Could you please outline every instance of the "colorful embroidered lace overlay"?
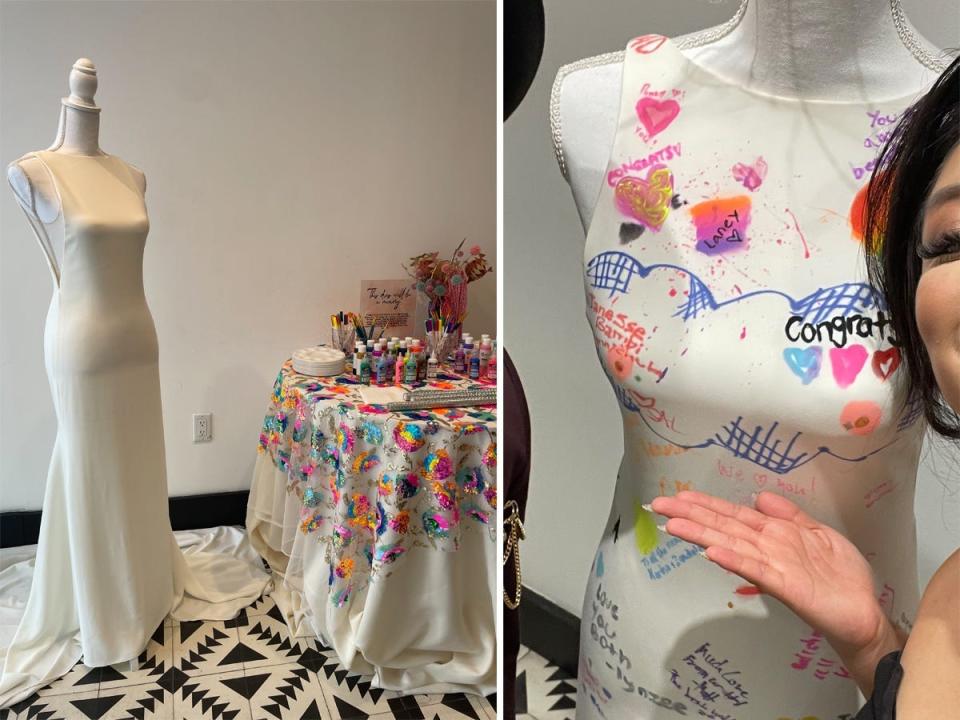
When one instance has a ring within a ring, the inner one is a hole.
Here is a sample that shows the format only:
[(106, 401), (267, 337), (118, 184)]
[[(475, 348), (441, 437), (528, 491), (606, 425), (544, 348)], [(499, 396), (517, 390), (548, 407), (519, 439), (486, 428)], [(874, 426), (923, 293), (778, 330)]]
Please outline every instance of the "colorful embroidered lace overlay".
[[(458, 549), (462, 532), (485, 532), (494, 540), (497, 495), (496, 480), (496, 408), (449, 408), (391, 413), (378, 405), (364, 404), (356, 380), (350, 376), (320, 378), (296, 374), (288, 360), (278, 374), (260, 435), (258, 451), (267, 454), (287, 478), (287, 490), (300, 500), (300, 531), (326, 544), (331, 603), (341, 607), (367, 583), (389, 575), (393, 563), (416, 547), (453, 552)], [(476, 383), (451, 375), (441, 375), (433, 387), (452, 389), (474, 387)]]

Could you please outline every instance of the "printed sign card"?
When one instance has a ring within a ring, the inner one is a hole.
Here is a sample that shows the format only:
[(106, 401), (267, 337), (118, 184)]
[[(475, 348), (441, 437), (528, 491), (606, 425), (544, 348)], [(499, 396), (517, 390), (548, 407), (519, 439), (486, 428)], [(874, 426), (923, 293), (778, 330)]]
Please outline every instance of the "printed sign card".
[(406, 279), (361, 280), (361, 297), (360, 314), (365, 327), (376, 324), (375, 336), (380, 336), (380, 329), (384, 330), (383, 337), (396, 336), (400, 337), (417, 336), (416, 327), (418, 304), (415, 290), (411, 286), (412, 280)]

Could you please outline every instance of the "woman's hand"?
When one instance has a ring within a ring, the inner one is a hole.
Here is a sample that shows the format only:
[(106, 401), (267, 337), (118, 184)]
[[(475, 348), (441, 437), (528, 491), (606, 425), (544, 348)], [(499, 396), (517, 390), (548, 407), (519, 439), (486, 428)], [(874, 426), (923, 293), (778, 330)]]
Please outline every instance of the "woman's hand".
[(797, 615), (825, 636), (863, 687), (872, 685), (872, 671), (882, 655), (897, 648), (895, 635), (876, 598), (871, 567), (852, 543), (835, 530), (816, 521), (787, 499), (770, 492), (758, 495), (754, 509), (699, 492), (684, 491), (672, 497), (658, 497), (650, 504), (654, 511), (670, 518), (666, 525), (667, 533), (706, 548), (707, 557), (718, 565), (754, 584), (763, 592), (781, 601)]

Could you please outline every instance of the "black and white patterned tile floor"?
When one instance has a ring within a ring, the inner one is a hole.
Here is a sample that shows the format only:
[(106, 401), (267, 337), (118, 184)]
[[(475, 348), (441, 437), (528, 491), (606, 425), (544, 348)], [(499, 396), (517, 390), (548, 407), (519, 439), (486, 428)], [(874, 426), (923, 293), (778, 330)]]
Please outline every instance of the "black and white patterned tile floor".
[(231, 621), (177, 622), (169, 619), (157, 629), (134, 670), (119, 666), (93, 669), (78, 663), (67, 675), (23, 701), (0, 712), (0, 720), (467, 720), (495, 720), (496, 712), (489, 699), (460, 693), (406, 696), (372, 687), (370, 678), (348, 673), (339, 663), (333, 651), (314, 639), (291, 639), (281, 614), (271, 598), (262, 598)]
[(576, 676), (558, 667), (525, 646), (521, 646), (517, 663), (516, 710), (518, 720), (572, 720), (575, 714), (576, 704)]

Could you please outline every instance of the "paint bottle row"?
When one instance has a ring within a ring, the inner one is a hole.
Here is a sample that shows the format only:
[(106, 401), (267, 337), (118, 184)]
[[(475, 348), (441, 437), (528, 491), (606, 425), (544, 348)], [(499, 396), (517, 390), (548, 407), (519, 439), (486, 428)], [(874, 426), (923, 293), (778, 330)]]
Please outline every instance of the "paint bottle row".
[[(437, 380), (442, 360), (433, 353), (429, 353), (420, 339), (409, 337), (402, 339), (395, 337), (388, 340), (357, 342), (348, 372), (352, 372), (363, 384), (410, 384)], [(484, 379), (495, 382), (497, 375), (495, 344), (489, 335), (483, 335), (477, 345), (471, 335), (464, 335), (458, 347), (451, 357), (444, 359), (451, 362), (453, 372), (466, 376), (474, 380)]]

